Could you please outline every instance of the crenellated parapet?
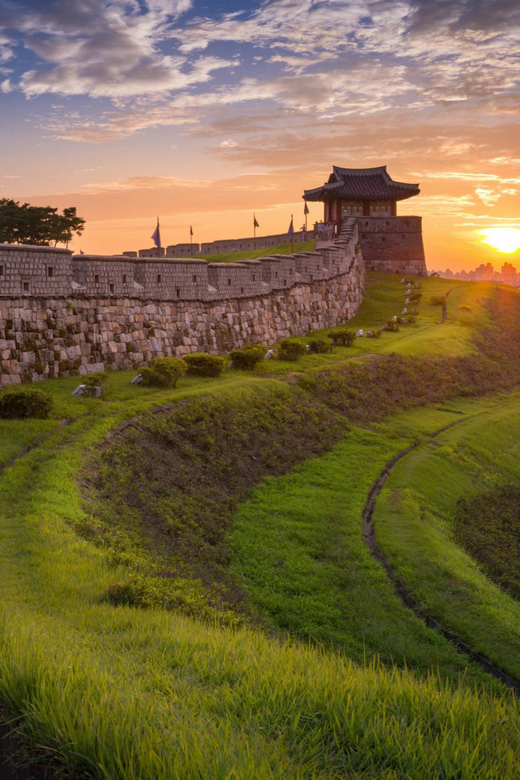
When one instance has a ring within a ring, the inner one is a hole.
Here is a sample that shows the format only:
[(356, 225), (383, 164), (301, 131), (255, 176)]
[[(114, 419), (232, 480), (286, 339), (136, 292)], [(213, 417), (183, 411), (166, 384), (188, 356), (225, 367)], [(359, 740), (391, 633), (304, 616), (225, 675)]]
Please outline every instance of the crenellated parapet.
[(271, 255), (235, 263), (213, 263), (199, 258), (142, 258), (125, 256), (73, 255), (69, 250), (16, 245), (0, 245), (0, 297), (90, 296), (97, 297), (123, 297), (164, 301), (194, 300), (205, 301), (256, 296), (291, 288), (305, 281), (320, 281), (347, 273), (354, 254), (354, 247), (357, 240), (357, 227), (354, 220), (349, 229), (334, 246), (324, 247), (320, 251), (290, 255)]

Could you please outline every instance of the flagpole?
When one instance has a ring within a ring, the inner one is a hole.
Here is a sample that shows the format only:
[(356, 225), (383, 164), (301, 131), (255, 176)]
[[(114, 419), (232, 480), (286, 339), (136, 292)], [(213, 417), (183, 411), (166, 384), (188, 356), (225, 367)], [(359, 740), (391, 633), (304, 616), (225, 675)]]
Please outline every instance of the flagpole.
[(191, 224), (190, 227), (190, 256), (193, 256), (193, 230)]
[(254, 232), (254, 250), (256, 250), (256, 216), (254, 213), (254, 220), (253, 224)]
[(291, 254), (295, 253), (294, 252), (294, 224), (293, 220), (294, 218), (292, 213), (291, 215), (291, 223), (293, 227), (293, 228), (291, 236)]

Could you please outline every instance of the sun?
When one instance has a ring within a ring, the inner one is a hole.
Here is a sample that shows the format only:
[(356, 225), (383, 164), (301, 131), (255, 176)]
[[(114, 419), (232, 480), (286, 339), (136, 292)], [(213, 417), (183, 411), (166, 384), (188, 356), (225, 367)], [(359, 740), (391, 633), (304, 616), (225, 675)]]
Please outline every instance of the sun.
[(480, 234), (484, 236), (481, 242), (491, 246), (501, 253), (509, 254), (517, 251), (520, 247), (520, 229), (509, 227), (490, 228), (480, 231)]

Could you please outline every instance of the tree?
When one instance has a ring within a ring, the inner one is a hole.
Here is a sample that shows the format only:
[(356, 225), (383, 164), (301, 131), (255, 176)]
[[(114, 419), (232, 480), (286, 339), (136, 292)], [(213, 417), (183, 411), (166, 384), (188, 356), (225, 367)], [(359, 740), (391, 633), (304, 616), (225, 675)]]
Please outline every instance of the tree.
[(80, 236), (84, 229), (85, 220), (77, 216), (76, 207), (65, 208), (61, 214), (57, 208), (50, 207), (32, 206), (27, 203), (21, 204), (11, 199), (0, 199), (0, 243), (13, 243), (39, 245), (45, 245), (63, 243), (67, 245), (72, 239), (74, 234)]

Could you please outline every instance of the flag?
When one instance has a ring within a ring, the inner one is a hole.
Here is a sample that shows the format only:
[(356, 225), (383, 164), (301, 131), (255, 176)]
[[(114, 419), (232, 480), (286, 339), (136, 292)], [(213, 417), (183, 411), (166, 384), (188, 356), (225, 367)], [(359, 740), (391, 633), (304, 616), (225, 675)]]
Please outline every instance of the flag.
[(158, 249), (161, 249), (161, 242), (160, 233), (159, 222), (158, 220), (156, 228), (152, 236), (151, 237), (155, 245)]
[(84, 255), (85, 254), (83, 250), (80, 249), (79, 253), (80, 255)]
[(256, 217), (254, 214), (254, 223), (253, 221), (254, 228), (258, 228), (259, 226), (259, 224), (257, 220), (256, 221)]
[(304, 215), (308, 215), (309, 214), (309, 210), (306, 200), (305, 202), (304, 211)]
[(190, 228), (190, 236), (193, 236), (193, 229), (191, 225)]
[(293, 218), (291, 218), (291, 220), (289, 228), (287, 232), (287, 236), (290, 238), (294, 235)]

